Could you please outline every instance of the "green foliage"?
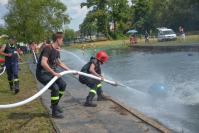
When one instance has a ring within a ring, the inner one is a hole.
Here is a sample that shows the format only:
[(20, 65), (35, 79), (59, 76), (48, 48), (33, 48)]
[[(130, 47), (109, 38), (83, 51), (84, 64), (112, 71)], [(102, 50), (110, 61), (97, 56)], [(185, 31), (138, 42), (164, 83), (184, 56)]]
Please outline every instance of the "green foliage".
[(83, 36), (90, 36), (91, 39), (91, 35), (98, 33), (97, 32), (97, 23), (94, 18), (96, 17), (94, 17), (95, 13), (91, 12), (89, 12), (83, 22), (80, 26), (80, 31)]
[(167, 7), (163, 13), (163, 16), (167, 18), (164, 23), (171, 27), (177, 30), (180, 25), (182, 25), (187, 30), (199, 30), (199, 11), (199, 2), (196, 0), (183, 1), (179, 0), (170, 0)]
[(51, 33), (55, 31), (62, 30), (63, 24), (65, 24), (69, 22), (69, 17), (64, 13), (67, 9), (65, 5), (58, 0), (10, 0), (8, 4), (8, 8), (9, 12), (8, 13), (5, 17), (6, 26), (8, 30), (8, 33), (13, 35), (16, 36), (19, 41), (22, 41), (27, 42), (30, 40), (34, 40), (39, 41), (44, 39), (48, 37)]
[[(85, 2), (81, 3), (81, 7), (83, 7), (85, 6), (90, 9), (90, 10), (85, 19), (83, 23), (81, 24), (80, 29), (81, 33), (82, 33), (85, 35), (90, 35), (96, 32), (97, 33), (102, 33), (108, 38), (113, 35), (113, 39), (117, 33), (115, 34), (110, 33), (113, 32), (123, 32), (123, 31), (128, 29), (129, 27), (129, 25), (126, 26), (125, 23), (129, 23), (127, 22), (130, 21), (130, 8), (127, 0), (88, 0)], [(110, 31), (110, 22), (113, 23), (114, 26), (113, 31)]]
[(112, 39), (117, 40), (123, 39), (127, 39), (127, 35), (126, 37), (123, 33), (119, 32), (111, 32), (110, 35), (112, 38)]
[(65, 29), (64, 34), (64, 39), (70, 40), (75, 38), (75, 31), (72, 29)]
[(108, 7), (109, 5), (109, 19), (112, 23), (113, 21), (114, 29), (112, 29), (116, 32), (120, 31), (121, 32), (122, 32), (127, 29), (130, 28), (124, 25), (125, 24), (129, 21), (130, 21), (130, 6), (128, 5), (128, 1), (126, 0), (109, 0)]
[[(86, 7), (91, 9), (90, 14), (88, 15), (92, 16), (92, 19), (88, 19), (92, 21), (89, 21), (85, 20), (83, 24), (84, 25), (88, 25), (86, 24), (92, 22), (93, 24), (95, 23), (97, 29), (96, 29), (98, 33), (102, 33), (107, 37), (109, 36), (108, 31), (108, 13), (107, 8), (108, 10), (107, 6), (108, 2), (107, 0), (87, 0), (87, 2), (85, 2), (81, 3), (81, 7), (87, 6)], [(79, 28), (84, 27), (89, 27), (87, 26), (82, 26)]]
[(150, 0), (139, 0), (135, 2), (134, 11), (134, 21), (133, 21), (135, 28), (139, 31), (145, 31), (143, 30), (148, 29), (149, 19), (150, 21), (149, 16), (151, 11), (151, 7), (150, 9), (151, 5)]
[(0, 27), (0, 35), (6, 35), (7, 33), (7, 29), (3, 27)]
[[(162, 1), (158, 0), (131, 0), (131, 6), (129, 5), (127, 0), (88, 0), (80, 5), (85, 6), (91, 11), (87, 14), (90, 21), (84, 21), (82, 25), (87, 25), (91, 24), (96, 26), (98, 32), (104, 33), (105, 35), (109, 35), (115, 39), (115, 34), (110, 33), (113, 32), (117, 32), (124, 33), (130, 29), (136, 29), (143, 34), (147, 30), (148, 32), (153, 31), (158, 27), (168, 27), (173, 29), (178, 32), (178, 26), (183, 26), (185, 29), (185, 31), (195, 31), (199, 30), (199, 1), (197, 0), (181, 1), (183, 0), (166, 0)], [(110, 23), (112, 23), (113, 27), (112, 31), (110, 29)], [(83, 26), (85, 29), (89, 29), (91, 27)]]
[(191, 0), (187, 1), (177, 0), (168, 0), (164, 1), (152, 0), (131, 0), (133, 1), (135, 5), (131, 7), (134, 12), (133, 17), (133, 26), (138, 30), (143, 33), (146, 30), (151, 31), (149, 30), (153, 30), (158, 27), (169, 27), (177, 31), (178, 31), (178, 28), (180, 25), (184, 27), (186, 31), (199, 30), (199, 24), (198, 26), (199, 20), (199, 14), (198, 16), (199, 10), (199, 4), (198, 0)]

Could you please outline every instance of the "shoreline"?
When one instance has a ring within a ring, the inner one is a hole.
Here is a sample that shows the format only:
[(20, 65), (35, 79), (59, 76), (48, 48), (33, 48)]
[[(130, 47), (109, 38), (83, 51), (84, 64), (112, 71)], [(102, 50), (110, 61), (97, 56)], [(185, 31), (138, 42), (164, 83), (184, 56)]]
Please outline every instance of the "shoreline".
[(190, 51), (195, 52), (199, 52), (199, 43), (192, 43), (194, 44), (180, 45), (157, 45), (159, 46), (151, 45), (152, 46), (148, 45), (141, 45), (129, 46), (133, 49), (137, 51), (144, 51), (149, 52), (147, 51), (156, 52), (192, 52)]
[[(70, 48), (85, 49), (91, 49), (104, 48), (108, 47), (119, 48), (127, 48), (132, 46), (129, 42), (129, 39), (125, 39), (127, 40), (114, 40), (100, 41), (84, 43), (80, 43), (68, 45), (64, 45), (64, 48)], [(133, 46), (133, 47), (139, 47), (143, 46), (143, 48), (149, 46), (157, 47), (158, 46), (169, 46), (167, 47), (173, 46), (177, 46), (184, 45), (188, 46), (194, 44), (192, 43), (197, 44), (199, 45), (199, 35), (188, 35), (190, 36), (186, 36), (186, 40), (182, 40), (178, 39), (175, 41), (170, 41), (158, 42), (157, 39), (151, 37), (149, 43), (145, 44), (144, 39), (142, 39), (138, 38), (138, 43)]]

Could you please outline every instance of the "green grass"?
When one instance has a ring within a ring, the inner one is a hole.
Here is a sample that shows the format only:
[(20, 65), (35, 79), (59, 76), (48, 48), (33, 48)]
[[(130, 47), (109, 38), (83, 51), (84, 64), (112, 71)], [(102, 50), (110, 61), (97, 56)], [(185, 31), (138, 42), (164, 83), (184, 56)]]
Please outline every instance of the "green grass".
[(120, 46), (125, 46), (130, 42), (127, 40), (107, 40), (103, 41), (93, 42), (85, 43), (77, 44), (73, 44), (69, 46), (66, 47), (69, 48), (80, 48), (78, 49), (90, 48), (95, 49), (93, 48), (105, 47), (109, 46), (109, 47), (113, 46), (111, 47), (117, 47), (117, 45)]
[[(48, 114), (44, 107), (42, 105), (39, 99), (37, 99), (30, 103), (16, 108), (8, 109), (0, 109), (0, 133), (47, 133), (51, 133), (54, 131)], [(36, 81), (34, 77), (31, 73), (29, 69), (27, 64), (22, 64), (24, 65), (20, 65), (19, 77), (20, 79), (20, 92), (16, 95), (13, 94), (9, 89), (8, 83), (6, 78), (6, 74), (0, 76), (0, 104), (6, 104), (18, 102), (30, 97), (31, 96), (37, 92), (37, 90)]]

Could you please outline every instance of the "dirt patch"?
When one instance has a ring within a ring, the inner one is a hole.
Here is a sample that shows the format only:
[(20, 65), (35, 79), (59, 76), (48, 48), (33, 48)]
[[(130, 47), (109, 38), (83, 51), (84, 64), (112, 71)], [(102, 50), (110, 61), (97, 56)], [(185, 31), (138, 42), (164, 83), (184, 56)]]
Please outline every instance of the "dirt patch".
[(121, 115), (128, 115), (128, 112), (127, 112), (122, 108), (116, 105), (114, 105), (110, 107), (114, 112), (117, 112)]

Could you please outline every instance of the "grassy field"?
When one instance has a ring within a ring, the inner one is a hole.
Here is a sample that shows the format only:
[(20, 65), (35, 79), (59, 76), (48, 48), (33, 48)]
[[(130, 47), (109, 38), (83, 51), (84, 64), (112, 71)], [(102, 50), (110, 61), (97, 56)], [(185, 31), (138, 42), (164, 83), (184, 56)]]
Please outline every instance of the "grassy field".
[(129, 41), (127, 40), (108, 40), (104, 41), (92, 42), (86, 43), (72, 44), (69, 46), (66, 47), (69, 48), (77, 48), (81, 49), (88, 48), (97, 48), (102, 47), (113, 46), (111, 47), (123, 46), (121, 45), (125, 46), (129, 44)]
[[(36, 100), (30, 103), (20, 107), (9, 109), (0, 109), (0, 133), (50, 133), (54, 132), (48, 113), (42, 105), (39, 99)], [(28, 98), (37, 92), (36, 80), (29, 70), (27, 63), (22, 65), (20, 65), (19, 77), (20, 79), (20, 92), (16, 95), (13, 94), (9, 89), (8, 83), (6, 78), (6, 74), (0, 76), (0, 104), (4, 104), (13, 103), (24, 100), (24, 99)]]
[[(106, 40), (108, 41), (103, 41), (93, 42), (77, 44), (72, 44), (66, 48), (78, 48), (80, 49), (91, 48), (108, 47), (106, 46), (113, 47), (128, 47), (130, 45), (129, 40)], [(150, 44), (145, 44), (145, 42), (143, 38), (137, 38), (138, 43), (135, 45), (185, 45), (193, 43), (199, 43), (199, 35), (188, 35), (190, 36), (186, 36), (186, 40), (182, 40), (178, 39), (176, 41), (172, 41), (158, 42), (157, 39), (153, 38), (150, 38), (149, 43)]]

